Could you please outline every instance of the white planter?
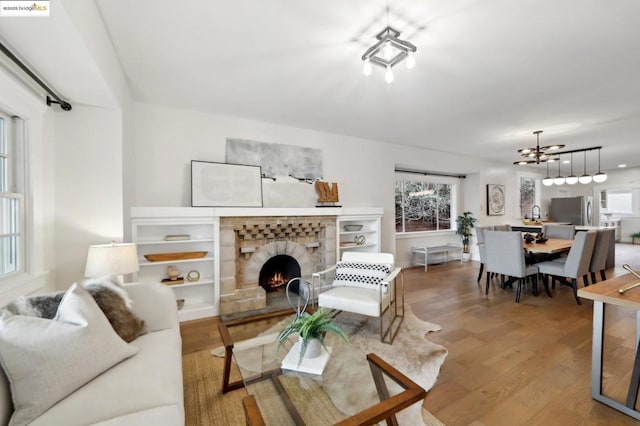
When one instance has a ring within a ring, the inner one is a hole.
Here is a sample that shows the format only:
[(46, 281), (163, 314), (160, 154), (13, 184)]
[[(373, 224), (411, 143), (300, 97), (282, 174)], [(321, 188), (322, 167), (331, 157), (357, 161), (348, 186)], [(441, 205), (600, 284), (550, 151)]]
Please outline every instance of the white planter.
[(462, 260), (465, 262), (469, 261), (471, 258), (471, 253), (462, 253)]
[[(309, 340), (307, 344), (306, 350), (303, 357), (306, 358), (315, 358), (321, 354), (322, 346), (319, 340), (314, 338)], [(303, 339), (299, 335), (299, 341), (301, 349), (302, 347)]]

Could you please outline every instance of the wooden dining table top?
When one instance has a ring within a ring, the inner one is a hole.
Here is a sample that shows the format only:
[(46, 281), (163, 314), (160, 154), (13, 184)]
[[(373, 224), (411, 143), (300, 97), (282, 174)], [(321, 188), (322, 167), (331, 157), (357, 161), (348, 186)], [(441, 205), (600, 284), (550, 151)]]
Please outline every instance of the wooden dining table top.
[(541, 253), (550, 254), (557, 253), (569, 250), (573, 244), (574, 240), (557, 239), (549, 239), (544, 243), (538, 243), (534, 242), (530, 243), (524, 243), (524, 247), (528, 252), (533, 253)]
[(578, 290), (578, 296), (584, 298), (615, 305), (622, 306), (640, 311), (640, 287), (632, 289), (622, 294), (619, 293), (619, 289), (628, 285), (636, 283), (640, 280), (631, 274), (627, 274), (617, 277), (611, 278)]

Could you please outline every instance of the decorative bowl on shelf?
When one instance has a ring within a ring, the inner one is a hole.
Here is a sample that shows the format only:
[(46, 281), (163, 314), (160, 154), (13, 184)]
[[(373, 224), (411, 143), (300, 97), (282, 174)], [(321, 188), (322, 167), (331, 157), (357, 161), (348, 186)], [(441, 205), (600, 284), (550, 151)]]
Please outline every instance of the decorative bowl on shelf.
[(359, 224), (351, 224), (347, 225), (344, 225), (345, 232), (346, 231), (352, 232), (355, 231), (359, 231), (362, 229), (363, 225)]
[(147, 254), (143, 256), (148, 260), (152, 262), (167, 261), (184, 260), (201, 258), (205, 257), (208, 252), (206, 251), (195, 251), (193, 252), (179, 252), (169, 253)]

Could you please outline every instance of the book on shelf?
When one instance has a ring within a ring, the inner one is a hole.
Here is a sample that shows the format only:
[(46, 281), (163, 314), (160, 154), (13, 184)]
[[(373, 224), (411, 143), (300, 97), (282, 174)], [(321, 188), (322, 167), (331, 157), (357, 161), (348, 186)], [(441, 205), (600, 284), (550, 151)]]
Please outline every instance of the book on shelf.
[(166, 241), (179, 241), (188, 240), (190, 239), (190, 235), (184, 234), (176, 234), (174, 235), (167, 235), (165, 238)]

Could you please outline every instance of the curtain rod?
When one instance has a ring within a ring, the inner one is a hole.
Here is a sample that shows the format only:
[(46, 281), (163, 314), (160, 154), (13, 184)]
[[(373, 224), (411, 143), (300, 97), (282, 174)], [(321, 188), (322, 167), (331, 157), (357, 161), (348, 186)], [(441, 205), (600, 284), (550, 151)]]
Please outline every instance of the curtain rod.
[(59, 104), (62, 110), (69, 111), (72, 109), (72, 105), (63, 99), (52, 89), (48, 86), (34, 73), (17, 57), (2, 43), (0, 41), (0, 51), (13, 62), (29, 77), (48, 93), (46, 100), (47, 105), (50, 106), (54, 103)]
[(454, 174), (441, 172), (427, 171), (414, 169), (410, 169), (395, 167), (395, 172), (399, 172), (417, 174), (428, 176), (434, 176), (451, 177), (461, 179), (465, 179), (467, 175), (461, 174)]

